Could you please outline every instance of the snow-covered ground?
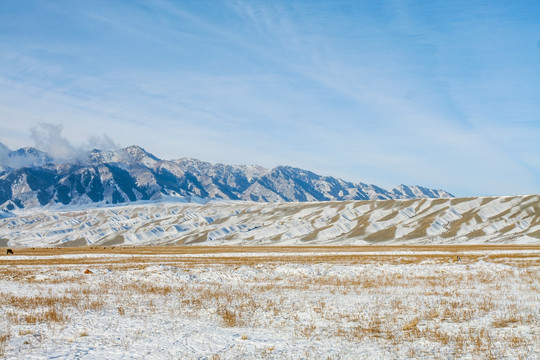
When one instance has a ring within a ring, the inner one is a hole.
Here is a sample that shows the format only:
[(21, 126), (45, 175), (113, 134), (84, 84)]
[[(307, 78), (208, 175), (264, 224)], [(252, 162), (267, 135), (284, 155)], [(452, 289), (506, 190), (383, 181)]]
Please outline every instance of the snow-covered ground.
[(151, 202), (130, 204), (119, 206), (80, 206), (48, 207), (20, 210), (0, 216), (0, 246), (42, 247), (47, 246), (126, 245), (290, 245), (337, 244), (364, 245), (384, 242), (391, 244), (479, 244), (483, 243), (540, 244), (540, 195), (506, 197), (398, 200), (295, 203), (263, 203), (228, 201), (212, 201), (204, 204), (171, 202)]
[(540, 359), (540, 249), (534, 247), (509, 249), (452, 251), (434, 247), (431, 251), (319, 252), (246, 252), (175, 254), (73, 254), (49, 256), (0, 256), (0, 355), (8, 359), (258, 359), (409, 359), (457, 358), (470, 359)]

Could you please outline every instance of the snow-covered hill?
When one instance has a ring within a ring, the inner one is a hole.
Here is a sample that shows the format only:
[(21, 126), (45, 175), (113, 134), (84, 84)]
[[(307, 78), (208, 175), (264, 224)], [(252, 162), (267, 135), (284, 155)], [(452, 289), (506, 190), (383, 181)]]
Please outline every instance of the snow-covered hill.
[(540, 195), (507, 197), (398, 200), (291, 203), (266, 203), (231, 201), (211, 201), (206, 203), (158, 202), (138, 203), (120, 206), (78, 207), (45, 208), (18, 210), (0, 220), (0, 243), (11, 246), (37, 247), (42, 246), (127, 245), (174, 245), (181, 244), (210, 245), (235, 244), (250, 245), (347, 244), (400, 243), (417, 244), (472, 243), (540, 243)]
[(318, 175), (310, 171), (284, 166), (268, 169), (258, 166), (234, 166), (209, 163), (189, 158), (174, 160), (161, 160), (138, 146), (132, 146), (114, 151), (91, 150), (70, 161), (54, 162), (50, 156), (34, 148), (26, 148), (13, 151), (0, 144), (0, 209), (10, 210), (56, 204), (84, 204), (97, 203), (114, 204), (145, 200), (158, 200), (170, 197), (191, 197), (268, 202), (293, 202), (351, 200), (431, 198), (449, 198), (454, 196), (445, 191), (429, 189), (419, 186), (400, 186), (389, 191), (374, 185), (348, 182), (334, 177)]

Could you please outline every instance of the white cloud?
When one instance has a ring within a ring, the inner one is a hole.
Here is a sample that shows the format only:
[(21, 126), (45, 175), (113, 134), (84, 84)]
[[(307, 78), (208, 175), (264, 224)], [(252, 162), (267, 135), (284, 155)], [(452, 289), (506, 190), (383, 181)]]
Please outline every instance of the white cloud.
[(67, 138), (61, 135), (62, 130), (62, 126), (49, 123), (39, 123), (38, 125), (30, 129), (30, 135), (34, 142), (35, 147), (47, 153), (54, 158), (58, 160), (64, 160), (72, 158), (76, 155), (76, 151)]

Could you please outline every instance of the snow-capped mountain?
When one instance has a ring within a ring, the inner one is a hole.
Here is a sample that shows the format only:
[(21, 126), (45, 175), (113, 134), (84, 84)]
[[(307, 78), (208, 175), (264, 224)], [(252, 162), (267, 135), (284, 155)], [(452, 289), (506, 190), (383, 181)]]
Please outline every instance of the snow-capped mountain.
[(0, 142), (0, 171), (12, 168), (16, 168), (37, 166), (41, 166), (45, 164), (53, 161), (53, 159), (46, 153), (32, 147), (21, 148), (15, 151), (12, 151)]
[(143, 200), (158, 200), (169, 197), (194, 197), (208, 199), (223, 199), (265, 202), (290, 202), (354, 200), (433, 198), (449, 198), (454, 196), (445, 191), (429, 189), (423, 187), (402, 185), (389, 191), (374, 185), (349, 182), (329, 176), (322, 176), (306, 170), (285, 166), (268, 169), (258, 166), (212, 164), (194, 159), (161, 160), (136, 145), (113, 151), (92, 150), (70, 161), (55, 163), (49, 155), (32, 147), (11, 151), (2, 145), (0, 149), (0, 207), (7, 210), (56, 204), (121, 203)]

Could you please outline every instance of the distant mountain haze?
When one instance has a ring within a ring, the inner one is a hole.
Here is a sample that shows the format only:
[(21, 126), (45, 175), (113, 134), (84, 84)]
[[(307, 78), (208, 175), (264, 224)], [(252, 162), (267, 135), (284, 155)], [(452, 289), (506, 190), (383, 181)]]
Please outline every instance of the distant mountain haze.
[(28, 147), (12, 151), (0, 143), (0, 208), (8, 210), (57, 204), (85, 204), (96, 203), (115, 204), (146, 200), (159, 200), (171, 197), (195, 197), (205, 199), (221, 199), (263, 202), (295, 202), (437, 198), (450, 198), (454, 196), (443, 190), (430, 189), (420, 186), (400, 185), (390, 191), (374, 185), (349, 182), (329, 176), (322, 176), (306, 170), (285, 166), (268, 169), (254, 165), (234, 165), (214, 164), (190, 158), (183, 158), (175, 160), (162, 160), (138, 146), (132, 146), (114, 151), (93, 149), (72, 160), (56, 163), (49, 154), (34, 148)]

